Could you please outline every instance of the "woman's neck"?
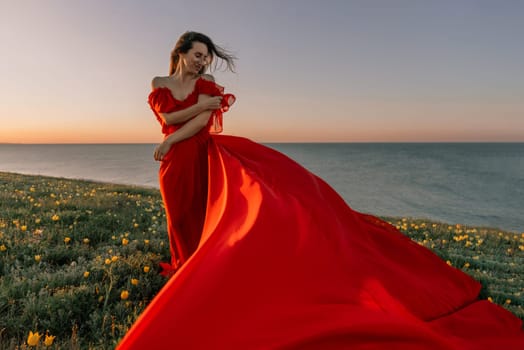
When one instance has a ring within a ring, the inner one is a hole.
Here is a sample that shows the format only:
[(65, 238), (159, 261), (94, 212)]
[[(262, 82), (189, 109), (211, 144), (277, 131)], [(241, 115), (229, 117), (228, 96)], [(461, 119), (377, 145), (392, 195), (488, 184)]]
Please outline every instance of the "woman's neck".
[(174, 79), (183, 83), (193, 80), (197, 77), (197, 74), (193, 74), (195, 73), (188, 72), (182, 69), (177, 69), (170, 77)]

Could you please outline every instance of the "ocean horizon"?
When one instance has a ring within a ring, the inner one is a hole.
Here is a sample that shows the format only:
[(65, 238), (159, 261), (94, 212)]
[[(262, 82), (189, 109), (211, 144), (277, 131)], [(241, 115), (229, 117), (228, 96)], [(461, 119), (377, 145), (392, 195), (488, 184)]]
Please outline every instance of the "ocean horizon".
[[(524, 142), (309, 142), (305, 143), (289, 142), (263, 143), (285, 154), (328, 182), (345, 200), (352, 209), (377, 215), (422, 218), (437, 221), (498, 228), (516, 232), (524, 232)], [(0, 171), (37, 175), (43, 175), (158, 188), (157, 174), (159, 163), (153, 160), (154, 143), (87, 143), (25, 144), (0, 143)]]

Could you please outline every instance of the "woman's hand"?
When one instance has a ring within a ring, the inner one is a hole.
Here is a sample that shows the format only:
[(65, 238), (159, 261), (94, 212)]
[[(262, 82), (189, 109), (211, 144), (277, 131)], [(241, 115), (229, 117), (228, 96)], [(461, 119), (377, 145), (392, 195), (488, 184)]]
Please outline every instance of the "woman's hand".
[(171, 148), (171, 144), (168, 143), (164, 141), (165, 142), (160, 143), (155, 149), (154, 154), (154, 159), (157, 161), (161, 161)]
[(204, 95), (200, 94), (198, 98), (198, 102), (204, 111), (207, 110), (215, 110), (220, 108), (221, 106), (222, 96), (214, 96)]

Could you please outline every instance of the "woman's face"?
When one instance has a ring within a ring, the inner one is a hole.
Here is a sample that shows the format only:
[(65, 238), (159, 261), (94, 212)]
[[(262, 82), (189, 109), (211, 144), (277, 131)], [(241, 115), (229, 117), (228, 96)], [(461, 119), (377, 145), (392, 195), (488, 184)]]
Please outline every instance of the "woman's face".
[(202, 68), (210, 63), (210, 58), (208, 52), (207, 46), (200, 42), (192, 42), (192, 48), (186, 53), (181, 53), (180, 55), (182, 60), (181, 61), (186, 71), (196, 74), (200, 72)]

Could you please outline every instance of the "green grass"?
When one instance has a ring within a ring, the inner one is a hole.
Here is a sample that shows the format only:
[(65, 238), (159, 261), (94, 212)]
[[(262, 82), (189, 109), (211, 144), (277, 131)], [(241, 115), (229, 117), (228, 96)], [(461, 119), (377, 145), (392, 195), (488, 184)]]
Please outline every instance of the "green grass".
[[(41, 338), (39, 349), (112, 349), (166, 281), (157, 273), (159, 261), (169, 261), (169, 251), (162, 202), (158, 190), (136, 187), (48, 177), (0, 173), (0, 349), (30, 348), (25, 344), (30, 331), (57, 336), (52, 346), (45, 347)], [(452, 265), (468, 273), (483, 284), (481, 298), (490, 298), (524, 320), (524, 234), (515, 234), (494, 229), (445, 224), (407, 218), (383, 218), (396, 226), (409, 237), (432, 250)], [(127, 292), (128, 297), (123, 300), (121, 292)]]

